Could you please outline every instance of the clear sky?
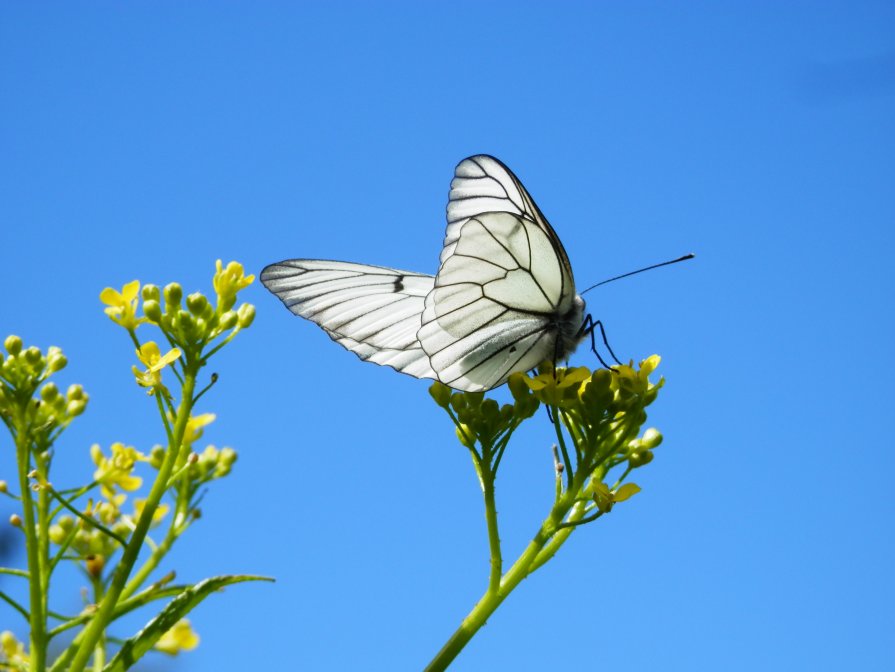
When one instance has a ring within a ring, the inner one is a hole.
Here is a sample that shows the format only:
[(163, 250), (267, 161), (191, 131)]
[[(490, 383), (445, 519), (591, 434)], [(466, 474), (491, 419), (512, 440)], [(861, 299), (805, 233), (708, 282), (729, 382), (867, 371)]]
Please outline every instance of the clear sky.
[[(59, 444), (56, 483), (74, 484), (90, 477), (89, 444), (124, 441), (146, 451), (160, 438), (150, 401), (132, 381), (133, 351), (124, 333), (103, 315), (98, 292), (133, 279), (208, 291), (215, 258), (240, 260), (252, 272), (289, 256), (345, 259), (431, 273), (436, 270), (453, 165), (472, 153), (492, 153), (514, 168), (563, 239), (580, 286), (691, 251), (697, 260), (602, 287), (586, 296), (620, 357), (639, 359), (659, 352), (667, 385), (649, 418), (666, 436), (654, 462), (637, 475), (644, 492), (594, 525), (577, 531), (553, 561), (519, 587), (458, 659), (453, 670), (546, 670), (574, 661), (594, 670), (892, 670), (894, 537), (892, 387), (886, 382), (893, 341), (893, 227), (895, 223), (895, 8), (890, 2), (456, 3), (2, 3), (0, 21), (0, 335), (17, 332), (30, 344), (63, 346), (71, 363), (58, 380), (84, 383), (91, 406)], [(240, 451), (234, 473), (205, 496), (204, 516), (165, 564), (186, 581), (217, 573), (257, 572), (276, 576), (277, 584), (240, 585), (212, 597), (191, 615), (203, 645), (174, 663), (158, 655), (146, 669), (256, 670), (261, 659), (300, 670), (420, 670), (478, 598), (486, 584), (488, 555), (480, 495), (470, 460), (422, 382), (360, 362), (257, 285), (245, 293), (258, 307), (257, 322), (218, 359), (221, 381), (199, 409), (219, 416), (204, 438)], [(549, 422), (543, 413), (512, 443), (497, 484), (507, 554), (519, 553), (550, 507), (552, 488)], [(11, 443), (0, 438), (0, 477), (11, 475)], [(77, 582), (58, 594), (66, 611), (79, 609)], [(22, 629), (11, 609), (0, 603), (0, 628)], [(598, 365), (583, 351), (572, 363)]]

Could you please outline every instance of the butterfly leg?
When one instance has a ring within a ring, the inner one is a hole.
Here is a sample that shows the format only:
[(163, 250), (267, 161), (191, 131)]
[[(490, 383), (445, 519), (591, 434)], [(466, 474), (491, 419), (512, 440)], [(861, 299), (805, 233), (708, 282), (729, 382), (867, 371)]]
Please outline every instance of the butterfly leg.
[(595, 329), (599, 328), (602, 340), (612, 358), (618, 365), (622, 364), (616, 356), (608, 342), (604, 327), (600, 320), (594, 321), (589, 313), (585, 318), (581, 328), (582, 336), (589, 336), (591, 341), (591, 349), (598, 359), (603, 367), (608, 369), (611, 368), (600, 355), (596, 347), (595, 336)]

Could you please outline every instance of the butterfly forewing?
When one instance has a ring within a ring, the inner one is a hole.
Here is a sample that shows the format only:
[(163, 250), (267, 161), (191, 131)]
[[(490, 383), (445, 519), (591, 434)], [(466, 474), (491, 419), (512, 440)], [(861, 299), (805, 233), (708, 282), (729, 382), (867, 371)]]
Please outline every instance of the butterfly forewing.
[(425, 297), (433, 286), (434, 280), (432, 276), (367, 265), (321, 260), (289, 260), (266, 267), (260, 277), (267, 288), (279, 297), (291, 312), (314, 322), (323, 328), (331, 338), (362, 358), (420, 378), (436, 378), (435, 374), (417, 339)]
[(440, 380), (458, 389), (472, 390), (489, 389), (503, 383), (511, 372), (530, 369), (556, 353), (556, 322), (571, 309), (575, 297), (573, 277), (560, 241), (521, 184), (504, 165), (492, 157), (478, 156), (464, 160), (456, 169), (448, 206), (448, 226), (435, 286), (426, 299), (419, 340)]

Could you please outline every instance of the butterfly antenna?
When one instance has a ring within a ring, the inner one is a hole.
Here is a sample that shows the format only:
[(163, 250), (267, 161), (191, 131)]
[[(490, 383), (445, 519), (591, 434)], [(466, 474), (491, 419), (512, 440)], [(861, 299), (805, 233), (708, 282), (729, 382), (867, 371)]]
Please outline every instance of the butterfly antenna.
[(656, 264), (617, 276), (597, 283), (580, 292), (581, 295), (601, 285), (650, 270), (688, 260), (694, 258), (694, 254), (690, 253), (679, 258), (672, 260)]

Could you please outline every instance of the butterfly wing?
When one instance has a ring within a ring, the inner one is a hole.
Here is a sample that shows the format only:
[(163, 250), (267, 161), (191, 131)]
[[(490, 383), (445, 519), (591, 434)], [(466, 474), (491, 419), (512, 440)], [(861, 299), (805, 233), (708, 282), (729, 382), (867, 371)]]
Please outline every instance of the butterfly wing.
[(512, 372), (528, 370), (557, 353), (558, 325), (571, 313), (578, 319), (572, 272), (561, 242), (517, 178), (500, 161), (488, 156), (475, 156), (461, 162), (454, 173), (447, 212), (448, 224), (440, 268), (431, 292), (427, 295), (418, 339), (440, 381), (452, 387), (467, 391), (487, 390), (502, 384)]
[(435, 378), (436, 374), (429, 364), (429, 358), (417, 340), (425, 298), (435, 284), (432, 276), (382, 267), (334, 261), (295, 259), (267, 266), (261, 273), (261, 282), (281, 300), (291, 312), (314, 322), (324, 329), (331, 338), (364, 360), (391, 367), (400, 372), (419, 378)]

